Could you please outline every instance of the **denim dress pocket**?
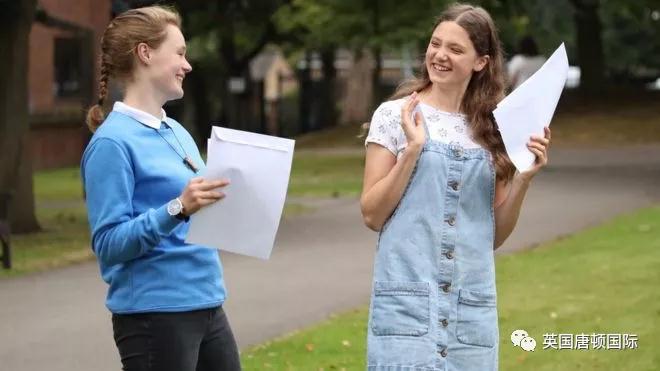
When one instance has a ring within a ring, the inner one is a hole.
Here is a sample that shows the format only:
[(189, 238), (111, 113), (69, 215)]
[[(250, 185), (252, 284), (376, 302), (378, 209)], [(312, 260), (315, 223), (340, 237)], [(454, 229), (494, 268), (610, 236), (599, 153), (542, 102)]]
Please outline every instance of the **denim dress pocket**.
[(372, 304), (372, 318), (371, 325), (373, 334), (377, 336), (422, 336), (428, 333), (429, 327), (429, 284), (425, 282), (409, 282), (375, 281), (374, 286), (374, 296)]
[(493, 347), (497, 341), (497, 320), (496, 295), (462, 289), (459, 292), (457, 314), (457, 325), (456, 332), (457, 340), (464, 344), (474, 345), (486, 347)]

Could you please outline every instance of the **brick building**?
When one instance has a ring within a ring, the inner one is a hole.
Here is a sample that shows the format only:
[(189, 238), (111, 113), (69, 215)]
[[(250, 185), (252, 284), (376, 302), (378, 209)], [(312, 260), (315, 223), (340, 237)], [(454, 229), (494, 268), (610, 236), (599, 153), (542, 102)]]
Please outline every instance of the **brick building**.
[(93, 101), (97, 93), (98, 69), (98, 57), (100, 50), (100, 38), (111, 17), (111, 0), (39, 0), (39, 12), (30, 32), (29, 59), (29, 108), (31, 116), (30, 130), (33, 165), (34, 169), (52, 168), (77, 165), (89, 135), (84, 123), (85, 108)]

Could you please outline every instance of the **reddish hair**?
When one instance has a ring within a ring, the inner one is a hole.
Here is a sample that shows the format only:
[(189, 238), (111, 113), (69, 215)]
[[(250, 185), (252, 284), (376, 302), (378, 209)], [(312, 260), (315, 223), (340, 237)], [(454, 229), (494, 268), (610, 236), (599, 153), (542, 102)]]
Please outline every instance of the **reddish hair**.
[(97, 104), (89, 108), (86, 119), (86, 123), (91, 132), (95, 132), (105, 118), (105, 113), (103, 109), (103, 104), (108, 94), (108, 83), (110, 78), (115, 78), (123, 81), (131, 77), (135, 67), (137, 44), (145, 43), (152, 48), (158, 48), (164, 41), (166, 37), (166, 29), (169, 24), (181, 28), (181, 17), (174, 9), (161, 6), (150, 6), (126, 11), (112, 20), (105, 30), (101, 40), (101, 60), (99, 84), (99, 95)]

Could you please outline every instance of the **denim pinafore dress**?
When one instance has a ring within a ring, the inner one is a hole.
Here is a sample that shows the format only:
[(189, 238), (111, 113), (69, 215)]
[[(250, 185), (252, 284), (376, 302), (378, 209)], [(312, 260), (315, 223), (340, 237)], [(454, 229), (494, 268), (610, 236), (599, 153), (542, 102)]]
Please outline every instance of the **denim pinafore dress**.
[(482, 371), (497, 370), (499, 337), (494, 264), (494, 209), (495, 173), (490, 153), (482, 148), (466, 149), (430, 139), (426, 126), (426, 141), (408, 185), (399, 204), (380, 232), (375, 260), (368, 327), (367, 346), (367, 369), (371, 371), (384, 371), (407, 370)]

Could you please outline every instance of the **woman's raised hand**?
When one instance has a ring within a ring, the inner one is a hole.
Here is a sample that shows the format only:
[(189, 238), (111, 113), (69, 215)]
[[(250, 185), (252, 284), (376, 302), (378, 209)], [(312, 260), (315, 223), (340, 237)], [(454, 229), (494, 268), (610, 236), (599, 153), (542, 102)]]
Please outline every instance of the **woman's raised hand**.
[(536, 156), (535, 162), (531, 168), (519, 174), (524, 180), (529, 181), (544, 167), (548, 164), (548, 152), (551, 140), (551, 132), (547, 125), (544, 129), (544, 136), (531, 136), (530, 140), (527, 144), (528, 149)]
[[(401, 124), (407, 140), (408, 146), (415, 146), (421, 148), (424, 144), (426, 140), (426, 132), (421, 112), (415, 112), (415, 109), (420, 101), (417, 92), (413, 92), (411, 96), (407, 98), (402, 107), (401, 116)], [(413, 117), (413, 111), (414, 113), (414, 120)]]

